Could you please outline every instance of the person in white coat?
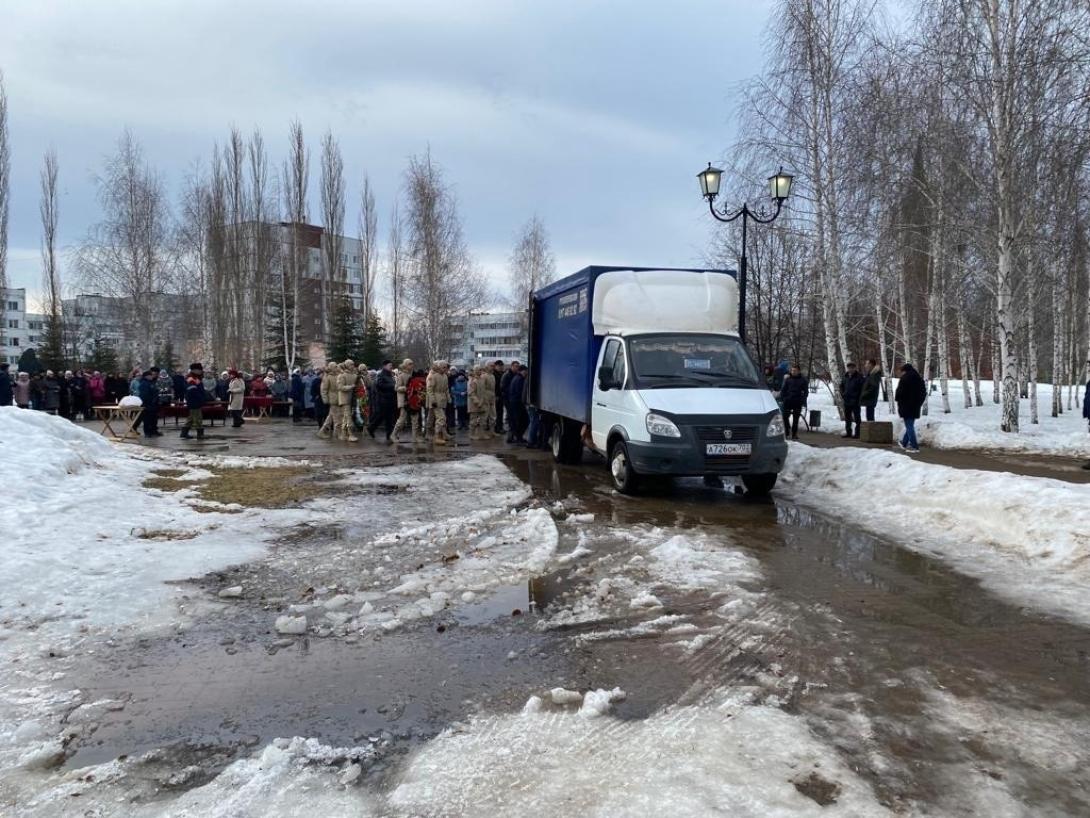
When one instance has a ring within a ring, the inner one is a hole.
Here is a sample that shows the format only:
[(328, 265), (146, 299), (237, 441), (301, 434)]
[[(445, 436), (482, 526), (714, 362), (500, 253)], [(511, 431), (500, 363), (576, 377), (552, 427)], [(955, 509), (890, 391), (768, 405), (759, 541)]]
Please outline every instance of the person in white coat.
[(243, 415), (245, 388), (245, 382), (240, 373), (234, 369), (228, 372), (229, 379), (228, 388), (228, 410), (232, 417), (232, 428), (240, 428), (244, 423)]

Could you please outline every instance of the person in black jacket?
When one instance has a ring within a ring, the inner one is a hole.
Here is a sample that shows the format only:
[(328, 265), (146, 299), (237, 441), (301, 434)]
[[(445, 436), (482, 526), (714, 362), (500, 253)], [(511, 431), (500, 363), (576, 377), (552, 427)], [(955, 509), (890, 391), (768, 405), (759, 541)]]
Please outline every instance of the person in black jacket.
[(368, 434), (374, 439), (376, 430), (380, 424), (385, 427), (386, 443), (391, 443), (394, 426), (397, 416), (397, 395), (393, 364), (391, 360), (385, 360), (374, 381), (374, 394), (371, 406), (372, 413), (370, 422), (368, 426)]
[(291, 402), (292, 417), (293, 423), (302, 423), (305, 404), (305, 385), (300, 367), (295, 367), (291, 374), (289, 395)]
[(191, 370), (186, 382), (185, 400), (188, 413), (187, 421), (181, 432), (180, 437), (184, 439), (190, 439), (190, 429), (196, 429), (198, 439), (203, 439), (204, 433), (202, 409), (207, 397), (200, 374)]
[(781, 400), (788, 417), (790, 427), (789, 431), (792, 440), (798, 440), (798, 425), (800, 416), (808, 401), (809, 387), (807, 378), (802, 376), (798, 366), (794, 365), (790, 369), (788, 376), (784, 379), (781, 391)]
[(143, 372), (138, 388), (138, 396), (141, 400), (142, 408), (141, 419), (144, 437), (149, 438), (162, 436), (157, 427), (159, 406), (158, 375), (156, 371), (150, 369)]
[(866, 412), (866, 420), (870, 422), (875, 420), (875, 409), (881, 392), (883, 372), (881, 367), (875, 359), (868, 359), (867, 364), (867, 371), (860, 401)]
[(898, 407), (898, 414), (904, 420), (905, 432), (899, 443), (900, 447), (911, 453), (919, 452), (919, 447), (915, 430), (915, 422), (920, 416), (920, 411), (927, 397), (927, 390), (923, 379), (910, 363), (904, 363), (900, 370), (900, 378), (895, 393), (895, 401)]
[(512, 443), (525, 443), (523, 437), (528, 425), (528, 417), (526, 411), (524, 393), (527, 369), (513, 361), (510, 380), (509, 378), (505, 393), (509, 418), (510, 433), (507, 442)]
[(8, 406), (12, 405), (14, 396), (12, 380), (9, 371), (9, 363), (0, 363), (0, 406)]
[[(507, 408), (507, 388), (513, 375), (512, 368), (504, 368), (502, 361), (496, 361), (494, 365), (494, 374), (496, 382), (497, 410), (496, 433), (503, 433), (505, 425), (505, 415)], [(517, 367), (517, 361), (513, 361), (510, 367)], [(509, 426), (512, 419), (508, 416), (506, 421)]]
[(846, 432), (841, 437), (850, 438), (858, 438), (860, 433), (861, 419), (861, 398), (863, 389), (865, 385), (865, 379), (854, 363), (847, 363), (846, 372), (840, 384), (840, 392), (844, 404)]

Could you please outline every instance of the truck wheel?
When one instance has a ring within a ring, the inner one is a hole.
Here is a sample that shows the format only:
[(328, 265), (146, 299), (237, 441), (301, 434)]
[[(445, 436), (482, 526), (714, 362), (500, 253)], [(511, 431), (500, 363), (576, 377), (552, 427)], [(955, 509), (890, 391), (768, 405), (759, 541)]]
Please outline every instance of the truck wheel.
[(746, 489), (747, 494), (759, 497), (767, 496), (773, 489), (777, 481), (777, 474), (758, 474), (756, 475), (746, 475), (742, 476), (742, 482)]
[(578, 463), (582, 455), (582, 441), (579, 434), (579, 427), (570, 421), (558, 418), (553, 424), (550, 439), (550, 445), (555, 461), (562, 464), (569, 464)]
[(639, 475), (633, 470), (625, 442), (619, 439), (610, 450), (609, 465), (614, 487), (623, 494), (633, 494), (638, 490), (639, 482)]

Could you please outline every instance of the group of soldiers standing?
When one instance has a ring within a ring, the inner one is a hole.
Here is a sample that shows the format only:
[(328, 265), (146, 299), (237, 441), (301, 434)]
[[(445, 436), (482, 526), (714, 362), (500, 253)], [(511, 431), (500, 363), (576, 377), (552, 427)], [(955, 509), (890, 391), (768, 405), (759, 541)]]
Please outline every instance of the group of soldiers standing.
[[(447, 408), (452, 402), (452, 368), (446, 360), (435, 361), (427, 373), (415, 369), (412, 359), (405, 359), (394, 373), (391, 362), (386, 362), (373, 379), (366, 365), (356, 365), (352, 360), (327, 364), (323, 372), (319, 392), (320, 398), (329, 408), (329, 413), (317, 434), (322, 438), (357, 442), (353, 415), (362, 393), (370, 418), (367, 428), (372, 437), (378, 426), (385, 425), (388, 443), (399, 443), (401, 434), (410, 429), (414, 443), (430, 434), (435, 445), (448, 445), (448, 425)], [(469, 370), (466, 407), (468, 411), (470, 439), (475, 441), (492, 439), (497, 421), (496, 394), (496, 378), (490, 366), (478, 365)]]

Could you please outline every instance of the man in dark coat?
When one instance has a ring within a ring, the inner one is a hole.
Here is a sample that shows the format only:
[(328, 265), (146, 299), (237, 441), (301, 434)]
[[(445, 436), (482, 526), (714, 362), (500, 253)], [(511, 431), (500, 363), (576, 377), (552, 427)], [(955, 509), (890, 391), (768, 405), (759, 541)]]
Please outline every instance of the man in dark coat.
[(143, 408), (141, 419), (144, 437), (149, 438), (162, 436), (157, 427), (159, 406), (158, 377), (158, 372), (152, 368), (143, 372), (138, 388), (138, 396), (141, 400)]
[(290, 382), (289, 397), (292, 403), (292, 417), (293, 423), (302, 423), (305, 404), (305, 386), (302, 374), (300, 368), (296, 367), (292, 373)]
[(858, 438), (860, 433), (861, 417), (861, 397), (865, 383), (865, 379), (854, 363), (848, 363), (840, 385), (840, 392), (844, 404), (846, 432), (841, 437), (850, 438)]
[(920, 411), (927, 397), (927, 388), (922, 378), (910, 363), (904, 363), (901, 368), (901, 375), (895, 393), (895, 401), (898, 407), (898, 414), (903, 419), (905, 426), (905, 432), (899, 443), (900, 447), (911, 453), (919, 452), (919, 447), (915, 430), (915, 422), (920, 416)]
[(881, 367), (875, 359), (868, 359), (867, 364), (867, 373), (861, 395), (860, 403), (865, 410), (867, 421), (875, 421), (875, 410), (881, 390), (883, 373)]
[(207, 395), (202, 382), (201, 373), (191, 370), (186, 382), (185, 400), (188, 413), (188, 418), (180, 433), (180, 437), (184, 439), (190, 439), (190, 433), (191, 429), (196, 431), (198, 440), (204, 438), (203, 415), (203, 407), (207, 399)]
[(798, 366), (794, 365), (790, 369), (788, 376), (784, 379), (781, 391), (781, 401), (789, 421), (789, 432), (792, 440), (798, 440), (798, 425), (800, 416), (808, 401), (809, 387), (807, 378), (802, 376)]
[(526, 377), (526, 368), (520, 366), (516, 370), (517, 362), (513, 362), (513, 367), (507, 385), (505, 393), (507, 410), (509, 417), (509, 435), (506, 442), (513, 443), (524, 443), (523, 436), (528, 424), (524, 400), (524, 390)]
[(13, 386), (9, 370), (9, 363), (0, 363), (0, 406), (10, 406), (13, 402)]
[(385, 360), (374, 381), (374, 394), (371, 406), (372, 413), (368, 429), (369, 435), (374, 439), (376, 430), (380, 424), (384, 426), (386, 435), (386, 442), (392, 442), (392, 435), (397, 415), (397, 401), (396, 382), (392, 361)]
[(509, 383), (509, 371), (505, 370), (503, 362), (498, 360), (493, 363), (493, 375), (495, 383), (496, 417), (496, 421), (494, 431), (498, 434), (502, 433), (504, 429), (505, 391), (505, 379)]

